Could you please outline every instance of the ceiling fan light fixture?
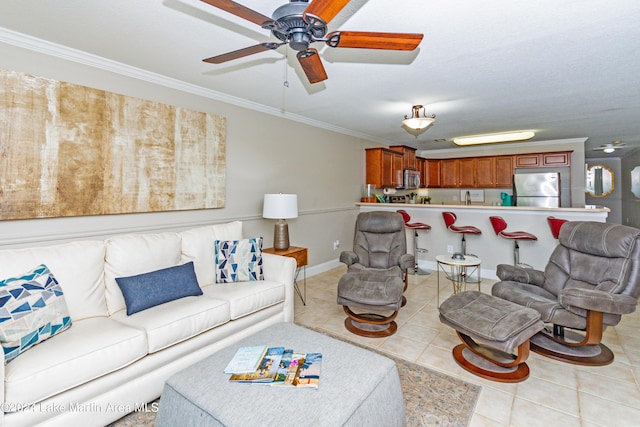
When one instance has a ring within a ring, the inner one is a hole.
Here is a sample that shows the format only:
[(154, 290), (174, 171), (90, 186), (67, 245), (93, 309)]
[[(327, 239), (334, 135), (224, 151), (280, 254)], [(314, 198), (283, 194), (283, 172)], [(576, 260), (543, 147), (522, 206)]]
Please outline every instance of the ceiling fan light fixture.
[(521, 131), (515, 132), (494, 134), (490, 134), (466, 137), (453, 138), (453, 142), (457, 145), (472, 145), (494, 143), (524, 141), (534, 137), (535, 133), (531, 131)]
[[(423, 130), (427, 128), (432, 125), (435, 121), (435, 113), (430, 116), (426, 116), (424, 108), (422, 105), (414, 105), (412, 108), (412, 117), (404, 116), (403, 125), (411, 129), (416, 130)], [(421, 109), (424, 116), (420, 117), (420, 113)]]
[(603, 152), (608, 154), (611, 153), (615, 152), (615, 148), (613, 147), (607, 147), (603, 149)]

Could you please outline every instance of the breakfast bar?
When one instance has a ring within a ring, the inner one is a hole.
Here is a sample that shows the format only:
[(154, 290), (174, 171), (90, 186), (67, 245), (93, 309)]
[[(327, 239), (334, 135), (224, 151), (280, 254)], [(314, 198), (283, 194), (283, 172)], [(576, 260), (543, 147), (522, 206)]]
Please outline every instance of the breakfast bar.
[[(495, 272), (498, 264), (513, 264), (514, 242), (496, 235), (491, 223), (490, 216), (501, 216), (507, 223), (507, 232), (523, 231), (535, 235), (537, 240), (519, 241), (520, 261), (538, 269), (543, 269), (557, 243), (551, 232), (547, 220), (549, 216), (565, 219), (569, 221), (584, 221), (605, 222), (610, 210), (605, 207), (595, 206), (563, 208), (552, 208), (513, 206), (499, 206), (475, 204), (419, 204), (397, 203), (357, 203), (361, 212), (368, 212), (378, 210), (390, 211), (405, 210), (410, 216), (412, 222), (421, 222), (431, 226), (431, 231), (420, 233), (418, 247), (427, 249), (428, 253), (419, 253), (417, 259), (421, 270), (437, 270), (436, 256), (454, 252), (461, 252), (461, 235), (446, 228), (442, 212), (453, 212), (457, 217), (455, 225), (477, 227), (482, 234), (466, 234), (466, 252), (482, 259), (482, 277), (497, 279)], [(410, 229), (407, 233), (407, 246), (412, 252), (414, 234)]]

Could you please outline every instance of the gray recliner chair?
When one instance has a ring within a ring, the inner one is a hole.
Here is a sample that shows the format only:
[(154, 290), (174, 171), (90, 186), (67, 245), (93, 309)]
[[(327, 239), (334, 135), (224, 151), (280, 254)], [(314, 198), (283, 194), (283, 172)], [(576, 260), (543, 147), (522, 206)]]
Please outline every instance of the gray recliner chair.
[[(342, 251), (339, 260), (348, 266), (347, 273), (339, 280), (337, 303), (342, 305), (347, 316), (345, 327), (354, 334), (369, 337), (383, 337), (391, 335), (398, 329), (394, 320), (402, 304), (407, 281), (407, 269), (413, 268), (415, 261), (413, 255), (407, 254), (405, 229), (402, 215), (396, 212), (373, 211), (359, 214), (356, 222), (353, 249), (352, 251)], [(367, 310), (364, 314), (355, 312), (350, 307)], [(392, 314), (380, 314), (390, 310)]]
[(566, 222), (560, 229), (559, 244), (551, 255), (544, 272), (537, 270), (502, 264), (497, 267), (497, 275), (501, 280), (492, 287), (492, 295), (540, 311), (542, 321), (551, 325), (531, 338), (531, 349), (535, 352), (556, 359), (576, 364), (599, 366), (611, 363), (614, 357), (610, 349), (600, 342), (606, 326), (614, 326), (620, 322), (622, 315), (635, 312), (640, 294), (640, 229), (614, 224), (590, 222)]

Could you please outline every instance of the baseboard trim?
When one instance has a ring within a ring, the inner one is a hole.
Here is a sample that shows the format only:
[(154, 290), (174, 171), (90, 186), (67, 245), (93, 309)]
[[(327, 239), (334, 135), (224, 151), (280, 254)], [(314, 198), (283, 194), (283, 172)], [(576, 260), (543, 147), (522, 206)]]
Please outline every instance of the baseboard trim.
[(307, 277), (311, 277), (325, 272), (331, 270), (340, 266), (341, 264), (338, 259), (334, 259), (323, 263), (312, 266), (307, 266), (306, 273)]

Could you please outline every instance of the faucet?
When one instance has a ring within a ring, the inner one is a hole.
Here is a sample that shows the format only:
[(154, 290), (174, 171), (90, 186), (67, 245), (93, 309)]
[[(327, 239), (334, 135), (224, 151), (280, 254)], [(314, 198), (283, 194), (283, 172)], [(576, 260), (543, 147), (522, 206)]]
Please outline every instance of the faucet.
[(470, 193), (467, 189), (465, 197), (465, 204), (467, 205), (471, 205), (471, 198)]

